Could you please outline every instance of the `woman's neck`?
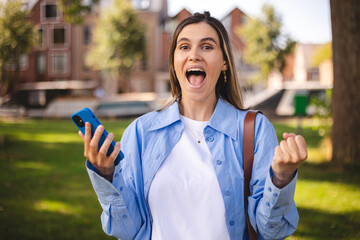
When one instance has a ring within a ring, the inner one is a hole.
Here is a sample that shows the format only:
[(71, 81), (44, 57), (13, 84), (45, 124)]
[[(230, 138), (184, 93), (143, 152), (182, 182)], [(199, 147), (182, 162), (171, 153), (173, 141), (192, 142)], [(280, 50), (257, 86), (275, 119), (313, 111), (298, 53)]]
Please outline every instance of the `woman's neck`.
[(198, 121), (209, 121), (215, 109), (217, 101), (217, 99), (214, 100), (216, 101), (211, 102), (207, 101), (206, 103), (191, 100), (181, 99), (180, 103), (179, 101), (179, 106), (180, 114), (188, 118)]

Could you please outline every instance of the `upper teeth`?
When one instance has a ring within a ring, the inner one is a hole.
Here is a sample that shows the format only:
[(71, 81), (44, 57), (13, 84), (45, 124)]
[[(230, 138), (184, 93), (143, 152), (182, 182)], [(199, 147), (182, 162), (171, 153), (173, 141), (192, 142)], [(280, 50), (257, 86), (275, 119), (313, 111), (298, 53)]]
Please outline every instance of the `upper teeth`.
[(202, 69), (198, 68), (192, 68), (187, 70), (188, 72), (193, 71), (199, 71), (204, 72)]

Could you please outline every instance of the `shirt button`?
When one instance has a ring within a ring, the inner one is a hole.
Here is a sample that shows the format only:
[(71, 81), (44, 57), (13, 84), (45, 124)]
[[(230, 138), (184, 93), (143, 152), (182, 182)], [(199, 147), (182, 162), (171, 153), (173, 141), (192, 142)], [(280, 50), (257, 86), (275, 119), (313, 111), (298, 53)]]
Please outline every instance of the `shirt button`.
[(127, 217), (127, 215), (125, 214), (121, 216), (123, 217), (121, 218), (126, 219)]
[(114, 176), (115, 178), (118, 177), (118, 173), (117, 172)]
[(208, 134), (212, 131), (210, 129), (206, 129), (205, 133), (206, 132)]
[(274, 210), (278, 210), (279, 208), (279, 206), (275, 206), (274, 209)]
[(119, 193), (113, 193), (113, 196), (119, 196)]
[(226, 191), (225, 194), (226, 196), (230, 196), (231, 194), (231, 192), (230, 191)]
[(270, 203), (268, 202), (266, 202), (266, 206), (269, 207), (270, 207)]
[(276, 193), (273, 194), (274, 197), (278, 197), (278, 194)]
[(214, 140), (214, 138), (213, 137), (209, 137), (208, 140), (209, 142), (213, 142)]
[(271, 192), (272, 191), (271, 187), (268, 187), (268, 191)]
[(233, 226), (234, 225), (234, 221), (232, 220), (229, 222), (230, 226)]
[(222, 161), (221, 160), (217, 160), (216, 163), (217, 165), (221, 165), (222, 163)]
[(123, 189), (122, 185), (119, 189), (121, 192)]

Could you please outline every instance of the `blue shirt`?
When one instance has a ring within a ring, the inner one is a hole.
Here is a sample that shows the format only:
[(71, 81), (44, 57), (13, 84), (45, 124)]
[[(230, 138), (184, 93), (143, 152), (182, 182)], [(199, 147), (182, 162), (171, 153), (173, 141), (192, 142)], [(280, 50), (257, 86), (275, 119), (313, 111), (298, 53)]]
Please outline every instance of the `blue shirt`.
[[(129, 125), (122, 136), (121, 147), (125, 157), (115, 168), (112, 183), (99, 176), (91, 163), (87, 160), (87, 170), (96, 193), (103, 210), (101, 217), (103, 229), (107, 234), (122, 239), (151, 239), (152, 220), (147, 198), (151, 183), (158, 169), (179, 140), (184, 129), (177, 102), (159, 112), (151, 112), (137, 119)], [(251, 224), (257, 232), (259, 239), (283, 239), (293, 233), (296, 229), (299, 217), (293, 200), (297, 175), (286, 187), (280, 189), (273, 185), (271, 166), (275, 148), (278, 143), (273, 126), (263, 114), (257, 114), (255, 122), (255, 144), (253, 168), (250, 184), (251, 193), (248, 212)], [(246, 224), (244, 204), (244, 183), (242, 149), (244, 120), (246, 112), (235, 108), (223, 100), (219, 98), (214, 112), (208, 124), (204, 130), (204, 136), (212, 156), (212, 162), (223, 197), (228, 231), (231, 239), (249, 239)]]

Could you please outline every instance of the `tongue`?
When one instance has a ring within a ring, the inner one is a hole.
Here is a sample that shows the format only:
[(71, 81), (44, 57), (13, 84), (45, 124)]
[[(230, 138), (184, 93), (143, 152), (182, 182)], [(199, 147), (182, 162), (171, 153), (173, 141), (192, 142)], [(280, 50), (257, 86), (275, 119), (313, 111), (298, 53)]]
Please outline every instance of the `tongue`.
[(189, 83), (194, 86), (198, 86), (201, 85), (201, 84), (204, 80), (204, 76), (202, 75), (195, 75), (193, 74), (189, 76), (188, 79)]

